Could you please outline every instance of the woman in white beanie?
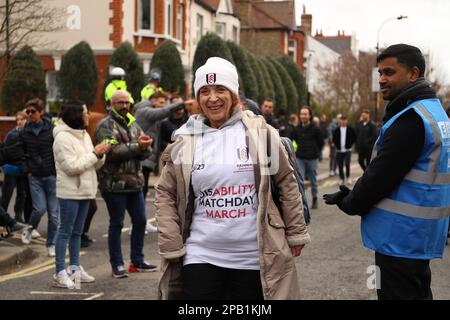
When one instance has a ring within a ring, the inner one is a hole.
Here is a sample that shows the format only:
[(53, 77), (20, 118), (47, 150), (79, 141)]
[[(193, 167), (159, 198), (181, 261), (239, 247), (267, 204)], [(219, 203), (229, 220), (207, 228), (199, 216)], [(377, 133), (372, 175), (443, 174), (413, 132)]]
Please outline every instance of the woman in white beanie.
[[(187, 123), (174, 133), (175, 142), (167, 147), (162, 156), (165, 166), (156, 187), (156, 201), (159, 236), (159, 252), (162, 257), (162, 276), (159, 287), (159, 298), (166, 299), (296, 299), (300, 297), (294, 257), (299, 256), (304, 245), (310, 242), (302, 211), (302, 200), (284, 148), (279, 142), (279, 134), (264, 122), (264, 118), (242, 110), (238, 94), (238, 75), (235, 66), (222, 58), (212, 57), (195, 72), (194, 91), (203, 114), (191, 116)], [(272, 198), (269, 179), (273, 179), (279, 191), (283, 214), (279, 212)], [(270, 151), (266, 148), (269, 141)]]

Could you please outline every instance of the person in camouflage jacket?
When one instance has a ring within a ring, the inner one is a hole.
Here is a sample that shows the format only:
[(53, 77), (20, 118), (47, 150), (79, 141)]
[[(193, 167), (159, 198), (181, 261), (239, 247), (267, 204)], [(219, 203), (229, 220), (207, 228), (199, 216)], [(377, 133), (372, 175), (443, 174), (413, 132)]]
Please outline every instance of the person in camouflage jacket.
[(95, 144), (102, 142), (110, 143), (113, 147), (107, 154), (105, 164), (98, 172), (99, 188), (107, 206), (110, 219), (108, 234), (108, 243), (112, 275), (116, 278), (128, 277), (124, 264), (121, 247), (121, 235), (126, 209), (130, 215), (133, 226), (131, 237), (131, 244), (129, 272), (142, 272), (155, 271), (157, 267), (144, 261), (144, 251), (143, 251), (145, 231), (147, 220), (144, 198), (142, 194), (143, 178), (140, 162), (151, 154), (150, 147), (152, 141), (150, 137), (144, 134), (142, 130), (133, 117), (129, 112), (130, 107), (129, 94), (119, 89), (113, 95), (111, 101), (111, 108), (108, 116), (101, 120), (94, 132)]

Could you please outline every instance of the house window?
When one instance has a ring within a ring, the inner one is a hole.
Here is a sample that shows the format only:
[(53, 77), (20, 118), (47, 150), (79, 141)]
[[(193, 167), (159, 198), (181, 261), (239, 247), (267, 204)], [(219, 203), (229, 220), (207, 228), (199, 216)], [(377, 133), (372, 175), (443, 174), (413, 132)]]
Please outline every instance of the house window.
[(171, 36), (173, 35), (173, 0), (165, 0), (165, 34)]
[(292, 39), (288, 41), (288, 55), (295, 63), (297, 60), (297, 41)]
[(203, 16), (199, 14), (197, 14), (197, 27), (196, 42), (198, 43), (202, 37), (203, 35)]
[(238, 28), (235, 26), (233, 26), (232, 29), (232, 41), (236, 43), (238, 43)]
[(177, 38), (181, 43), (182, 48), (183, 46), (183, 22), (184, 8), (183, 4), (179, 4), (178, 6), (177, 15)]
[(226, 23), (216, 22), (216, 32), (218, 36), (225, 40), (226, 40)]
[(55, 71), (48, 71), (47, 70), (45, 79), (47, 88), (47, 101), (54, 101), (58, 99), (59, 92), (57, 84), (56, 76), (57, 72)]
[(139, 30), (153, 31), (153, 24), (154, 0), (139, 0), (138, 16), (139, 18), (138, 24)]

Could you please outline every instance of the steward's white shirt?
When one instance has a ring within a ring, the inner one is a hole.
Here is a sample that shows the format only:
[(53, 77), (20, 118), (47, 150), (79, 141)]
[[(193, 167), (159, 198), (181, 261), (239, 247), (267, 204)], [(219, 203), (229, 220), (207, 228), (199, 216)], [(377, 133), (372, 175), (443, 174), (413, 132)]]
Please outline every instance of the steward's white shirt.
[(253, 163), (246, 146), (245, 129), (240, 120), (234, 124), (216, 131), (207, 133), (197, 140), (194, 156), (194, 163), (191, 175), (191, 179), (195, 197), (195, 205), (192, 220), (190, 234), (186, 241), (186, 254), (184, 260), (184, 265), (198, 263), (207, 263), (226, 268), (236, 269), (259, 270), (259, 253), (257, 240), (256, 221), (258, 202), (256, 190)]

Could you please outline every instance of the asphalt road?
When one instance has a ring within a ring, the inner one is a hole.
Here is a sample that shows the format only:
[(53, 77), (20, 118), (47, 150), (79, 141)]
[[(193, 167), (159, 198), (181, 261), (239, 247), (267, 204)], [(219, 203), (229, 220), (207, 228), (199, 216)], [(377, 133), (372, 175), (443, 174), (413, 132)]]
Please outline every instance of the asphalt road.
[[(303, 299), (363, 299), (376, 299), (376, 290), (368, 288), (367, 283), (372, 274), (367, 270), (374, 262), (374, 254), (361, 245), (359, 226), (360, 218), (347, 216), (334, 206), (327, 206), (320, 200), (319, 209), (312, 211), (312, 222), (309, 228), (312, 241), (303, 251), (297, 262), (300, 285)], [(97, 240), (91, 247), (82, 250), (81, 263), (90, 274), (96, 277), (95, 283), (82, 285), (81, 290), (72, 290), (52, 288), (52, 274), (54, 270), (53, 260), (47, 257), (45, 246), (34, 240), (33, 246), (39, 253), (38, 257), (26, 265), (18, 266), (7, 275), (0, 276), (0, 299), (42, 299), (46, 300), (63, 299), (90, 299), (125, 300), (156, 299), (159, 272), (147, 273), (134, 273), (124, 279), (112, 279), (107, 248), (107, 237), (108, 215), (103, 200), (98, 200), (99, 209), (94, 218), (90, 234)], [(450, 299), (450, 245), (443, 259), (432, 261), (432, 287), (435, 299)], [(160, 261), (157, 252), (157, 237), (156, 232), (146, 235), (145, 246), (146, 260), (158, 266)], [(321, 184), (320, 195), (337, 190), (338, 178), (331, 178)], [(126, 229), (122, 236), (124, 258), (128, 265), (129, 249), (129, 233)], [(154, 215), (153, 201), (147, 201), (149, 219)], [(41, 222), (39, 230), (45, 237), (46, 222), (45, 217)], [(361, 173), (355, 165), (353, 178)], [(130, 220), (127, 216), (125, 226), (129, 228)]]

